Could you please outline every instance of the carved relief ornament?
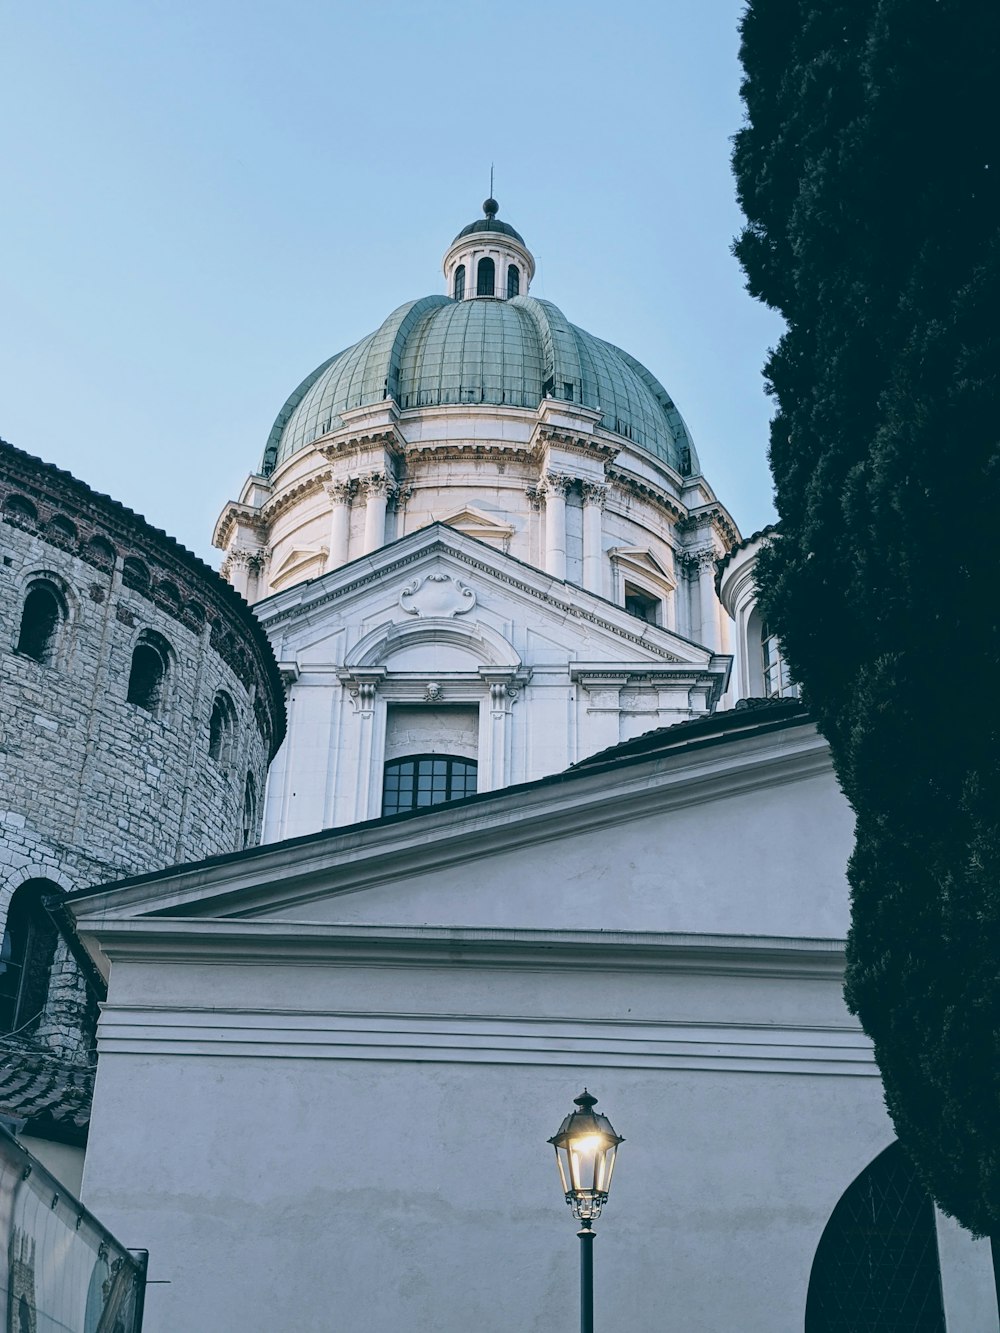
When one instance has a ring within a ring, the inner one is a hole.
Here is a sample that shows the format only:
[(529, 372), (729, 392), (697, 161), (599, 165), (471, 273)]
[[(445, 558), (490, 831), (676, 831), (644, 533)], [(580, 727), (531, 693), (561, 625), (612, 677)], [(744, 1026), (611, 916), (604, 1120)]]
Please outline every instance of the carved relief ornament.
[(445, 573), (432, 573), (414, 578), (400, 593), (399, 605), (406, 614), (424, 618), (450, 618), (468, 613), (476, 604), (477, 599), (474, 590), (461, 581)]

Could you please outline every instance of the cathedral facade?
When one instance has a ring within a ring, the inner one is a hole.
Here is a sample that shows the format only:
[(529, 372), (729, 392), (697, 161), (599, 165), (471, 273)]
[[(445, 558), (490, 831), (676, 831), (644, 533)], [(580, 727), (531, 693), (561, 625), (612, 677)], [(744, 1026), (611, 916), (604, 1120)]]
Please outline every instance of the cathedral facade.
[[(577, 1321), (576, 1243), (547, 1141), (585, 1084), (625, 1138), (599, 1240), (597, 1312), (602, 1328), (690, 1330), (989, 1329), (998, 1321), (989, 1252), (936, 1213), (894, 1145), (871, 1049), (841, 999), (852, 820), (819, 737), (753, 604), (752, 563), (767, 531), (745, 541), (703, 475), (692, 438), (670, 394), (645, 367), (530, 294), (535, 260), (491, 199), (444, 253), (444, 292), (409, 302), (302, 380), (280, 410), (257, 465), (214, 529), (228, 583), (213, 603), (254, 621), (228, 644), (271, 645), (260, 679), (284, 683), (288, 735), (272, 687), (224, 685), (233, 705), (234, 785), (163, 805), (212, 815), (217, 835), (95, 871), (65, 899), (64, 932), (105, 992), (83, 1198), (123, 1241), (151, 1251), (147, 1328), (416, 1330), (420, 1333), (572, 1329)], [(213, 776), (214, 676), (184, 706), (188, 752)], [(248, 822), (233, 793), (251, 773), (258, 793), (267, 748), (277, 748), (263, 799)]]

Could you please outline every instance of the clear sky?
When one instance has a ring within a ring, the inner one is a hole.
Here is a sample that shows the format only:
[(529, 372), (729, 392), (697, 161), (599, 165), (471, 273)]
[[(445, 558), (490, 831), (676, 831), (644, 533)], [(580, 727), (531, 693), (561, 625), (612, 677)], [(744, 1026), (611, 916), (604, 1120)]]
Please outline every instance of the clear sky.
[(532, 292), (558, 304), (571, 321), (636, 355), (666, 385), (692, 431), (705, 474), (746, 535), (773, 518), (766, 450), (769, 407), (760, 370), (781, 323), (748, 296), (729, 246), (741, 223), (729, 166), (730, 138), (741, 122), (737, 26), (742, 0), (510, 0), (490, 5), (415, 0), (0, 0), (0, 165), (0, 435), (121, 500), (213, 562), (209, 535), (218, 512), (257, 465), (271, 425), (285, 398), (314, 366), (372, 330), (402, 301), (444, 289), (439, 261), (456, 231), (479, 215), (493, 162), (501, 216), (522, 232), (539, 265)]

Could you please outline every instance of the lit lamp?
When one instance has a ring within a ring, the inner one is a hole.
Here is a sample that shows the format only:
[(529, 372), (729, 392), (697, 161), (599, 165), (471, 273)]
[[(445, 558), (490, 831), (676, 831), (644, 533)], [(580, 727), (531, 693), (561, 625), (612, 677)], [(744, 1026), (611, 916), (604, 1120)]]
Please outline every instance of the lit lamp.
[(573, 1101), (578, 1109), (565, 1117), (557, 1133), (549, 1141), (554, 1147), (566, 1202), (571, 1206), (573, 1216), (581, 1221), (581, 1229), (578, 1233), (581, 1243), (581, 1333), (593, 1333), (593, 1220), (597, 1218), (607, 1200), (618, 1146), (624, 1139), (616, 1134), (607, 1117), (593, 1111), (598, 1100), (585, 1091)]

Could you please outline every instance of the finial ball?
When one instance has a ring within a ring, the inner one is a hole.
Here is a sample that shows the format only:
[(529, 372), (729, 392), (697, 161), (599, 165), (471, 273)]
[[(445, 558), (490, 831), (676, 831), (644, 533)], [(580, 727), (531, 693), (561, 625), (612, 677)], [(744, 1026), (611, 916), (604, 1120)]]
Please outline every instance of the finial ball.
[(483, 204), (483, 211), (486, 216), (491, 219), (495, 217), (499, 210), (499, 206), (496, 200), (491, 197), (486, 200)]

